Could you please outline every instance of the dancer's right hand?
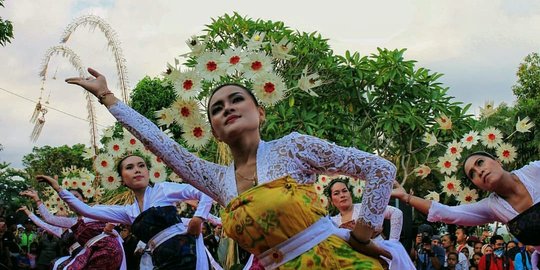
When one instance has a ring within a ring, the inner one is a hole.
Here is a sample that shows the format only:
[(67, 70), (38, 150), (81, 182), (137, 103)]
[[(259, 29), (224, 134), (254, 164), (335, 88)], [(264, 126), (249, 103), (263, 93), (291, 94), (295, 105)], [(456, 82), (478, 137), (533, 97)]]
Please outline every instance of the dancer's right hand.
[(56, 176), (53, 178), (49, 176), (43, 175), (37, 175), (36, 178), (38, 182), (45, 183), (53, 188), (55, 191), (60, 192), (61, 190), (61, 188), (59, 184), (58, 183), (58, 177)]
[(21, 206), (17, 211), (18, 213), (18, 211), (22, 211), (26, 213), (25, 214), (29, 215), (31, 213), (29, 209), (25, 206)]
[(396, 198), (401, 200), (405, 199), (404, 198), (407, 194), (406, 190), (396, 181), (394, 181), (393, 188), (391, 195), (392, 198)]
[(36, 202), (40, 201), (39, 200), (39, 198), (38, 194), (35, 190), (31, 190), (29, 189), (30, 190), (26, 190), (19, 193), (20, 195), (29, 197), (30, 198)]
[(91, 68), (88, 68), (88, 72), (95, 78), (89, 77), (85, 78), (81, 77), (75, 77), (67, 78), (65, 81), (70, 84), (75, 84), (80, 86), (90, 92), (97, 97), (98, 97), (107, 92), (109, 92), (105, 76), (101, 74), (97, 71)]

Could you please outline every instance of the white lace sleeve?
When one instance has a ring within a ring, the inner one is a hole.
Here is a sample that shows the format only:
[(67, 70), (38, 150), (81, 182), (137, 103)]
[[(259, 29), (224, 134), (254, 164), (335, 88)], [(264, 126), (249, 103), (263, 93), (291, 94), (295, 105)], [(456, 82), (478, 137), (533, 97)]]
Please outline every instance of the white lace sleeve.
[(152, 122), (122, 102), (119, 101), (108, 109), (115, 118), (155, 154), (159, 157), (177, 174), (185, 181), (214, 199), (220, 204), (225, 205), (227, 195), (224, 189), (224, 176), (226, 171), (226, 167), (210, 162), (204, 160), (192, 154), (166, 135)]
[(384, 212), (384, 218), (390, 220), (390, 228), (389, 239), (392, 240), (399, 240), (401, 234), (403, 222), (403, 214), (401, 210), (395, 207), (391, 206), (387, 206)]
[(366, 224), (377, 230), (381, 230), (383, 221), (383, 212), (388, 204), (396, 171), (395, 165), (383, 158), (373, 154), (361, 151), (355, 148), (350, 148), (342, 147), (315, 137), (304, 135), (293, 136), (293, 145), (290, 154), (295, 155), (303, 163), (302, 165), (307, 172), (318, 174), (341, 174), (360, 178), (366, 181), (362, 203), (361, 214), (358, 221)]
[(45, 222), (32, 213), (28, 217), (38, 226), (51, 234), (59, 238), (60, 238), (63, 232), (63, 229), (59, 227), (49, 224)]
[(77, 218), (71, 217), (61, 217), (53, 215), (50, 213), (45, 205), (41, 203), (38, 207), (38, 210), (40, 214), (44, 221), (50, 224), (60, 227), (65, 228), (69, 228), (76, 224), (77, 220)]

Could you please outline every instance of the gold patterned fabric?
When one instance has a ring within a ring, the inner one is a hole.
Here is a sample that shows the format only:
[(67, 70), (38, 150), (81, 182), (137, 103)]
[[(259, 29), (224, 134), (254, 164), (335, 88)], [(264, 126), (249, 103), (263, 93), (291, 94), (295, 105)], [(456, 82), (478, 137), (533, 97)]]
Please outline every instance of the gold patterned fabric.
[[(222, 216), (223, 228), (226, 234), (235, 240), (244, 249), (256, 255), (260, 254), (299, 233), (326, 215), (326, 211), (319, 202), (318, 197), (312, 185), (306, 184), (299, 184), (290, 177), (286, 177), (258, 186), (244, 192), (229, 203)], [(336, 236), (331, 236), (300, 256), (280, 266), (279, 269), (382, 269), (377, 259), (366, 256), (353, 250), (346, 241)], [(277, 252), (271, 256), (277, 262), (283, 259), (283, 254)]]

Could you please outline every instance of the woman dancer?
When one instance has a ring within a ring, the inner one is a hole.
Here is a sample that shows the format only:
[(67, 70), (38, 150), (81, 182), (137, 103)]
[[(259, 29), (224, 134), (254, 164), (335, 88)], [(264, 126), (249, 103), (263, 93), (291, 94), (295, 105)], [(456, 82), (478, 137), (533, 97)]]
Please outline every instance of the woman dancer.
[(456, 206), (447, 206), (434, 201), (426, 200), (409, 194), (398, 184), (392, 192), (392, 196), (404, 201), (421, 212), (428, 215), (428, 220), (432, 222), (441, 222), (469, 226), (479, 225), (497, 221), (507, 224), (511, 233), (522, 243), (535, 246), (536, 254), (540, 251), (540, 221), (540, 176), (540, 161), (535, 161), (528, 164), (519, 169), (510, 172), (503, 169), (501, 162), (489, 153), (483, 152), (475, 152), (465, 158), (463, 167), (466, 175), (479, 189), (492, 192), (487, 198), (475, 203)]
[[(344, 148), (314, 137), (293, 133), (277, 140), (266, 142), (260, 139), (259, 127), (265, 118), (265, 112), (248, 89), (239, 85), (223, 85), (215, 89), (209, 100), (207, 111), (213, 134), (217, 140), (222, 141), (230, 147), (234, 162), (229, 166), (223, 166), (200, 159), (169, 138), (151, 122), (121, 102), (108, 90), (105, 77), (92, 69), (88, 71), (96, 78), (69, 78), (66, 82), (79, 85), (94, 94), (122, 124), (168, 164), (179, 176), (223, 205), (227, 206), (222, 218), (225, 232), (247, 250), (258, 257), (265, 268), (295, 269), (307, 267), (343, 269), (381, 269), (379, 262), (353, 250), (377, 257), (382, 254), (391, 257), (389, 253), (383, 250), (370, 240), (372, 232), (382, 230), (383, 212), (388, 202), (396, 166), (382, 158), (353, 148)], [(333, 235), (335, 226), (325, 217), (326, 211), (318, 202), (313, 186), (317, 173), (326, 174), (338, 173), (368, 180), (363, 205), (364, 213), (357, 222), (355, 229), (342, 237), (350, 242)]]
[[(342, 178), (336, 178), (329, 183), (325, 190), (325, 194), (333, 206), (337, 208), (340, 213), (332, 217), (333, 222), (341, 228), (354, 229), (355, 224), (361, 213), (361, 204), (353, 204), (350, 188), (347, 180)], [(390, 269), (414, 269), (415, 267), (403, 246), (399, 241), (403, 223), (403, 215), (401, 210), (392, 206), (386, 206), (384, 213), (384, 218), (390, 220), (390, 227), (389, 240), (385, 240), (381, 234), (375, 235), (371, 238), (383, 248), (392, 254), (392, 259), (390, 263)]]
[[(37, 193), (33, 190), (21, 191), (21, 195), (27, 196), (33, 199), (36, 203), (41, 216), (46, 222), (44, 223), (32, 214), (28, 215), (36, 224), (53, 234), (64, 239), (70, 247), (69, 250), (70, 255), (61, 258), (55, 262), (54, 269), (64, 269), (68, 270), (83, 269), (100, 269), (109, 270), (126, 269), (123, 249), (121, 240), (118, 235), (112, 235), (112, 228), (103, 222), (87, 218), (76, 212), (78, 217), (61, 217), (52, 215), (41, 201)], [(75, 190), (67, 191), (79, 201), (84, 201), (84, 197), (80, 191)], [(61, 228), (65, 228), (66, 232), (61, 232)], [(55, 226), (45, 226), (48, 223)], [(27, 208), (25, 213), (29, 213)]]
[[(147, 164), (141, 155), (129, 155), (118, 161), (117, 171), (126, 187), (133, 191), (136, 201), (131, 205), (126, 206), (108, 205), (96, 205), (91, 207), (78, 200), (69, 192), (61, 189), (56, 180), (46, 176), (38, 176), (38, 180), (49, 184), (69, 206), (86, 216), (99, 220), (131, 225), (133, 234), (140, 240), (147, 243), (147, 252), (141, 260), (141, 265), (152, 267), (156, 269), (208, 269), (208, 263), (204, 249), (204, 243), (200, 234), (202, 222), (208, 215), (212, 204), (212, 199), (189, 185), (167, 182), (158, 183), (153, 186), (149, 186), (149, 172)], [(199, 200), (198, 208), (186, 227), (177, 213), (176, 202), (181, 200)]]

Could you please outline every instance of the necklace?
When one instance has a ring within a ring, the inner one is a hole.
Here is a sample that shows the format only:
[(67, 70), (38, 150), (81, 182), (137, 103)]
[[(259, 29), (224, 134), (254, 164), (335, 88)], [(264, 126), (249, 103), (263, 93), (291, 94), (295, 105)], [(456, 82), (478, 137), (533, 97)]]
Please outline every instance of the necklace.
[(255, 169), (254, 175), (251, 177), (246, 177), (240, 174), (239, 172), (235, 171), (236, 176), (237, 176), (242, 180), (248, 181), (252, 182), (252, 186), (254, 187), (257, 186), (258, 183), (257, 178), (257, 172)]

